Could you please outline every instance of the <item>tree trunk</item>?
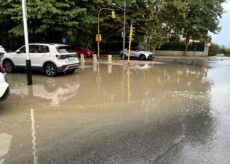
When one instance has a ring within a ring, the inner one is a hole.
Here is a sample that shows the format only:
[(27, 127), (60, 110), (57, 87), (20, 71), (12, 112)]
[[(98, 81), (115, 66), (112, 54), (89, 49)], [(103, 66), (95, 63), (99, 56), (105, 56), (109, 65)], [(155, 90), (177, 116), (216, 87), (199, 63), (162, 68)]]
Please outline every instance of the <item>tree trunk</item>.
[(190, 37), (188, 36), (186, 36), (186, 41), (185, 39), (186, 44), (183, 56), (187, 56), (188, 54), (188, 49)]

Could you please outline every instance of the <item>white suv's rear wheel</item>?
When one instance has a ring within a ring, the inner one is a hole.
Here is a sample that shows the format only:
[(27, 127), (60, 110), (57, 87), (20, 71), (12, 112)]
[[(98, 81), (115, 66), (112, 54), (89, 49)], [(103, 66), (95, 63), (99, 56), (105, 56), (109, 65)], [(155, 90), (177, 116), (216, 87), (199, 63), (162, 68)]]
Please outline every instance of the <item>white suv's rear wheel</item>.
[(45, 69), (45, 74), (50, 77), (52, 77), (56, 76), (57, 72), (57, 70), (56, 66), (52, 63), (47, 63), (45, 66), (44, 71)]

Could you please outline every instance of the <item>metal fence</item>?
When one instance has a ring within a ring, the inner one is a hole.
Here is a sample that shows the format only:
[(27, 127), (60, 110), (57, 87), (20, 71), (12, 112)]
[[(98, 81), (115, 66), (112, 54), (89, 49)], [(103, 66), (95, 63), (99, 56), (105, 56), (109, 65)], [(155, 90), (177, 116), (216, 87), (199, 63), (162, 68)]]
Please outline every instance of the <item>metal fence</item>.
[[(163, 44), (160, 48), (156, 48), (157, 51), (184, 51), (186, 46), (185, 44), (179, 44), (165, 43), (167, 44)], [(189, 43), (188, 50), (189, 51), (204, 51), (204, 45), (206, 44), (202, 43), (191, 43), (190, 45)]]

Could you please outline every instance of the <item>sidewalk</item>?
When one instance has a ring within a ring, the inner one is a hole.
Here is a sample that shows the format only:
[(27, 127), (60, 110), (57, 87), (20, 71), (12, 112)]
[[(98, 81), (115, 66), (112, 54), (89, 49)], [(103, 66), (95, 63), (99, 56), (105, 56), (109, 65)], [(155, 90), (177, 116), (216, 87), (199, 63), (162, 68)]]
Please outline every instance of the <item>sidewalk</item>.
[[(208, 57), (194, 57), (188, 56), (190, 57), (182, 56), (155, 56), (155, 59), (150, 61), (148, 60), (144, 61), (136, 60), (130, 60), (130, 64), (149, 64), (147, 63), (155, 64), (153, 63), (158, 64), (168, 63), (181, 64), (191, 65), (202, 66), (206, 66), (208, 63)], [(113, 66), (114, 65), (120, 65), (127, 64), (128, 60), (122, 60), (119, 55), (112, 55)], [(104, 64), (108, 64), (108, 56), (106, 55), (100, 55), (100, 59), (97, 61)], [(88, 62), (93, 62), (93, 59), (91, 58), (85, 58), (85, 61)]]

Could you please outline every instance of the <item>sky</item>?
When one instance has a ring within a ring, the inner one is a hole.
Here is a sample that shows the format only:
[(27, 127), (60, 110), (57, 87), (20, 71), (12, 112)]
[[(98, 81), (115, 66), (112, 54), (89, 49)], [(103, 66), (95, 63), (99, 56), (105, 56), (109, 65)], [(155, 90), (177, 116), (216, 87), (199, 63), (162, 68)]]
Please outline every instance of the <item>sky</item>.
[(225, 12), (222, 16), (222, 18), (220, 20), (221, 31), (217, 34), (211, 34), (212, 38), (212, 42), (217, 44), (221, 46), (224, 46), (226, 48), (230, 48), (230, 0), (226, 0), (226, 1), (223, 5)]

